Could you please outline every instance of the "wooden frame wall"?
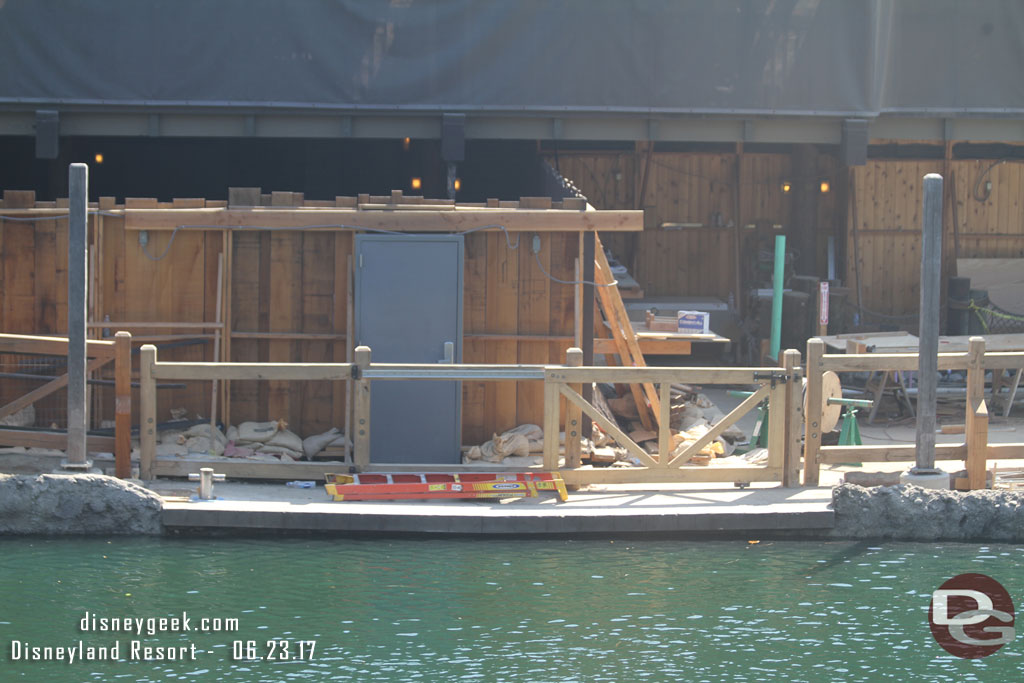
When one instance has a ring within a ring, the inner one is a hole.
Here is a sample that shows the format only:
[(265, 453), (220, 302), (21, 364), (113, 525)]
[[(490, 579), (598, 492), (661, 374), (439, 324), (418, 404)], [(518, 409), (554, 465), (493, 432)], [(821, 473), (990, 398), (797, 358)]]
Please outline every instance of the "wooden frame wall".
[[(163, 360), (197, 362), (214, 360), (214, 335), (222, 334), (217, 361), (341, 363), (346, 360), (352, 230), (335, 227), (282, 228), (288, 226), (360, 225), (434, 229), (454, 225), (460, 230), (501, 223), (510, 234), (493, 229), (467, 234), (464, 279), (464, 361), (503, 364), (560, 362), (573, 339), (573, 286), (552, 280), (574, 281), (580, 229), (639, 230), (641, 213), (587, 211), (583, 201), (536, 198), (454, 207), (451, 203), (402, 196), (343, 198), (309, 202), (296, 192), (261, 193), (258, 188), (232, 188), (230, 201), (127, 199), (123, 205), (106, 196), (92, 206), (90, 244), (94, 252), (94, 303), (89, 312), (96, 337), (105, 329), (129, 329), (136, 344), (157, 343)], [(16, 209), (35, 222), (5, 222), (0, 228), (0, 311), (10, 313), (0, 321), (2, 331), (23, 333), (58, 332), (65, 325), (60, 297), (66, 286), (66, 242), (58, 233), (67, 219), (51, 220), (58, 205), (35, 203), (33, 193), (6, 193), (4, 216)], [(302, 436), (344, 425), (346, 391), (342, 383), (280, 381), (268, 382), (225, 381), (217, 414), (235, 424), (245, 420), (285, 419)], [(542, 421), (543, 390), (540, 382), (488, 383), (464, 382), (463, 442), (478, 443), (521, 423)], [(210, 382), (189, 382), (185, 388), (160, 390), (161, 421), (169, 419), (169, 408), (186, 408), (189, 417), (210, 415)], [(218, 264), (224, 254), (220, 309), (226, 323), (217, 325)], [(97, 401), (96, 421), (112, 418), (113, 401)], [(540, 253), (531, 252), (533, 235), (539, 235)], [(139, 242), (143, 229), (148, 241), (144, 252)], [(175, 230), (179, 224), (211, 227)], [(19, 284), (9, 289), (5, 271)]]

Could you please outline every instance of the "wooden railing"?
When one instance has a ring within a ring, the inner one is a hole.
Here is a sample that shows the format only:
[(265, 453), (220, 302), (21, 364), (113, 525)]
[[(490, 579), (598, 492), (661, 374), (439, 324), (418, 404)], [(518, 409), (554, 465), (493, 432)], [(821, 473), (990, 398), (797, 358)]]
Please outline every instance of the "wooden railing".
[[(154, 346), (144, 345), (141, 358), (141, 477), (152, 478), (155, 472), (156, 432), (156, 380), (321, 380), (353, 382), (351, 437), (353, 445), (352, 464), (357, 471), (389, 467), (372, 464), (370, 454), (370, 403), (372, 382), (400, 380), (502, 381), (543, 380), (545, 384), (543, 468), (553, 470), (559, 469), (560, 400), (568, 400), (565, 422), (566, 439), (565, 466), (561, 471), (567, 483), (576, 485), (616, 482), (701, 481), (782, 481), (786, 486), (799, 484), (799, 352), (787, 350), (783, 367), (745, 368), (581, 367), (581, 351), (570, 348), (565, 366), (462, 364), (458, 365), (371, 363), (371, 350), (364, 346), (355, 348), (354, 363), (242, 363), (158, 362)], [(694, 444), (670, 457), (669, 436), (670, 385), (679, 382), (705, 384), (760, 384), (760, 388)], [(649, 383), (660, 386), (659, 456), (655, 459), (581, 397), (578, 386), (588, 382)], [(767, 396), (770, 406), (768, 461), (766, 466), (720, 467), (686, 466), (688, 460)], [(645, 466), (628, 468), (583, 468), (580, 461), (580, 416), (585, 412), (609, 434)]]
[[(882, 354), (825, 354), (822, 339), (808, 340), (806, 365), (807, 385), (804, 455), (804, 485), (818, 485), (820, 464), (910, 461), (916, 460), (916, 445), (822, 446), (822, 377), (824, 372), (913, 371), (918, 370), (918, 355), (914, 353)], [(984, 337), (971, 337), (967, 353), (938, 353), (938, 370), (967, 370), (965, 414), (965, 443), (935, 445), (935, 460), (966, 460), (969, 489), (984, 488), (987, 459), (1024, 459), (1024, 443), (988, 444), (988, 407), (984, 399), (984, 374), (986, 369), (1018, 369), (1024, 366), (1024, 352), (986, 352)]]
[[(131, 445), (131, 397), (130, 384), (131, 362), (131, 334), (120, 330), (113, 340), (86, 340), (87, 372), (96, 371), (113, 360), (115, 365), (115, 436), (111, 445), (107, 437), (86, 437), (91, 450), (113, 450), (115, 457), (115, 472), (118, 477), (126, 478), (131, 475), (130, 459)], [(0, 353), (9, 353), (66, 356), (68, 352), (68, 338), (58, 337), (0, 334)], [(1, 433), (4, 445), (46, 447), (63, 449), (67, 448), (67, 435), (25, 430), (6, 429)], [(10, 415), (67, 386), (69, 375), (65, 373), (0, 407), (0, 418)]]

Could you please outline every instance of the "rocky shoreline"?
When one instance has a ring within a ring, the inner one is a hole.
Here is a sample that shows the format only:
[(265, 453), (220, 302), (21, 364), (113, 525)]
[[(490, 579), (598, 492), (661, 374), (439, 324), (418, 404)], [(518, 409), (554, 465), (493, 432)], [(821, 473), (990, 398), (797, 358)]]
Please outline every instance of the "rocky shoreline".
[(833, 508), (835, 512), (835, 526), (830, 534), (831, 538), (921, 541), (976, 541), (1024, 543), (1024, 491), (994, 490), (961, 491), (926, 489), (908, 485), (865, 487), (844, 483), (833, 490)]
[(0, 535), (158, 535), (163, 533), (162, 512), (163, 505), (160, 496), (136, 484), (97, 474), (73, 474), (9, 475), (0, 473)]

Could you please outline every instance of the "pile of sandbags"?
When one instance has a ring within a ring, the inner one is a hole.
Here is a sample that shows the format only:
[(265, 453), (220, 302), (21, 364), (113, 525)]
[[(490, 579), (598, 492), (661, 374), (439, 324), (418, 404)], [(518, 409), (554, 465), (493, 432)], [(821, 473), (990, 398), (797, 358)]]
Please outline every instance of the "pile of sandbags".
[(465, 461), (476, 461), (480, 460), (493, 463), (501, 463), (506, 457), (513, 456), (525, 457), (543, 451), (543, 430), (535, 424), (524, 424), (507, 431), (500, 435), (494, 434), (492, 439), (479, 446), (473, 446), (465, 455)]
[(244, 422), (236, 426), (229, 426), (226, 433), (207, 423), (194, 425), (182, 430), (171, 429), (160, 432), (157, 448), (157, 456), (198, 454), (265, 461), (276, 461), (291, 462), (303, 459), (310, 460), (328, 447), (340, 447), (346, 445), (347, 441), (343, 433), (336, 428), (303, 439), (289, 429), (285, 420), (262, 422)]

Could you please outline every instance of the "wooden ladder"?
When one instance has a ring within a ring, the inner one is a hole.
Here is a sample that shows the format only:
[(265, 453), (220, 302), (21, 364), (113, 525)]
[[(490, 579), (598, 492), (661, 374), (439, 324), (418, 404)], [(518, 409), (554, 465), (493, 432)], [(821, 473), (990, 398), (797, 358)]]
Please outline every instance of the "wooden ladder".
[[(599, 237), (595, 233), (595, 278), (597, 297), (601, 312), (608, 324), (622, 367), (646, 367), (646, 363), (639, 346), (635, 332), (629, 319), (618, 288), (612, 284), (614, 281), (609, 264)], [(640, 420), (646, 429), (657, 429), (659, 410), (659, 396), (652, 383), (629, 384), (629, 387), (638, 409)]]

